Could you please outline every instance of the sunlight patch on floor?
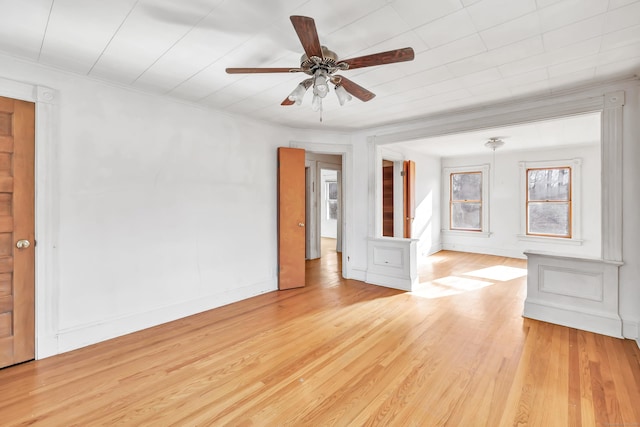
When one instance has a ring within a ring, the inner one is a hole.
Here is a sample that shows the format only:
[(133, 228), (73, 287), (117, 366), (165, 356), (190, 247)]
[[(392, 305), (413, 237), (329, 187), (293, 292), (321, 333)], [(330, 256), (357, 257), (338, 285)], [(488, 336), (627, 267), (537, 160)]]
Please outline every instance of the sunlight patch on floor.
[(490, 267), (464, 273), (465, 276), (470, 276), (499, 281), (507, 281), (526, 276), (528, 271), (525, 269), (511, 267), (500, 265)]
[(463, 278), (455, 276), (449, 276), (428, 282), (419, 283), (411, 293), (412, 294), (420, 297), (432, 299), (439, 298), (461, 294), (467, 292), (474, 291), (494, 284), (491, 282)]

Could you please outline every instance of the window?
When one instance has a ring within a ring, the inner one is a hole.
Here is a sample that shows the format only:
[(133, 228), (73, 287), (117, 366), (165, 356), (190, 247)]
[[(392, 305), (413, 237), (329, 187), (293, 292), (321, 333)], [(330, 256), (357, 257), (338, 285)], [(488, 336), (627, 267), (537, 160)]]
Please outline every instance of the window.
[[(582, 211), (581, 207), (582, 169), (582, 158), (520, 162), (520, 187), (521, 191), (520, 202), (520, 231), (518, 235), (519, 240), (534, 242), (573, 245), (582, 245)], [(596, 178), (599, 174), (599, 169), (590, 171), (588, 179), (591, 191), (599, 193), (600, 188)], [(598, 222), (599, 216), (595, 213), (591, 212), (589, 217)]]
[(337, 182), (331, 181), (326, 183), (326, 190), (327, 212), (327, 219), (333, 220), (337, 220), (338, 208), (338, 189)]
[(450, 230), (482, 231), (482, 172), (478, 171), (473, 172), (451, 173), (450, 178)]
[(445, 235), (484, 238), (490, 237), (489, 222), (489, 164), (447, 167), (443, 168), (442, 182), (443, 186), (442, 193), (443, 197), (442, 206), (442, 231)]
[(535, 168), (527, 169), (527, 197), (526, 204), (527, 226), (526, 235), (560, 237), (571, 238), (571, 167), (554, 167), (552, 168)]

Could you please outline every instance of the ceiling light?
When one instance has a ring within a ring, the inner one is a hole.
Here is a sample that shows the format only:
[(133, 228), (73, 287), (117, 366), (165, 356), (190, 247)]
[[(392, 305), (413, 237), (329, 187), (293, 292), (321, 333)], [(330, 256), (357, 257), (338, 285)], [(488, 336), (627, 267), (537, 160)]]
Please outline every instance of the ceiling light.
[(312, 101), (312, 110), (315, 111), (321, 111), (322, 107), (322, 98), (318, 95), (314, 93)]
[(326, 96), (329, 91), (329, 87), (327, 83), (327, 75), (325, 71), (321, 69), (317, 69), (314, 74), (314, 84), (313, 93), (321, 98), (327, 97)]
[(352, 96), (348, 93), (342, 85), (336, 85), (335, 88), (335, 92), (339, 101), (340, 105), (342, 106), (347, 102), (351, 100), (352, 100)]
[(495, 152), (496, 149), (504, 145), (504, 141), (499, 137), (491, 137), (484, 145), (489, 148), (491, 149)]
[(294, 101), (296, 105), (301, 105), (304, 96), (309, 86), (305, 87), (304, 82), (302, 82), (294, 89), (288, 97), (289, 101)]

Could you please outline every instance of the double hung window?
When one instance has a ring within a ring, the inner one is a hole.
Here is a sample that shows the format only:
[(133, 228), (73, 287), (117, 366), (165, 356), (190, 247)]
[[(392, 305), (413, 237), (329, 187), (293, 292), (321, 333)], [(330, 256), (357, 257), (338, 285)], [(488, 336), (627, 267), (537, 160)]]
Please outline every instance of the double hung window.
[(471, 171), (473, 172), (450, 173), (450, 230), (478, 231), (482, 231), (483, 203), (482, 197), (483, 193), (482, 188), (482, 171)]
[(526, 222), (527, 228), (526, 235), (572, 238), (572, 232), (571, 216), (572, 210), (572, 198), (571, 167), (553, 167), (551, 168), (531, 168), (527, 170)]

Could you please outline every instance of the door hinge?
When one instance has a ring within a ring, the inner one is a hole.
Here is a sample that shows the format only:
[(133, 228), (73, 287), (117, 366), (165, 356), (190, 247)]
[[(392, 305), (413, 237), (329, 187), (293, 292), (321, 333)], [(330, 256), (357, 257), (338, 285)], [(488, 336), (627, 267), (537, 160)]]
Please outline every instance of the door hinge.
[(401, 174), (399, 175), (404, 177), (405, 176), (405, 172), (403, 171), (402, 171), (399, 173)]

